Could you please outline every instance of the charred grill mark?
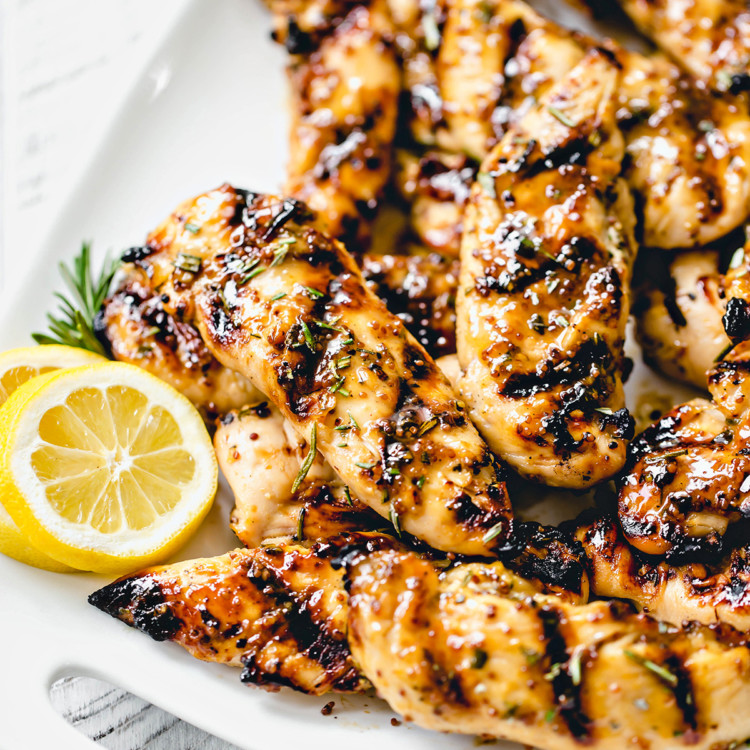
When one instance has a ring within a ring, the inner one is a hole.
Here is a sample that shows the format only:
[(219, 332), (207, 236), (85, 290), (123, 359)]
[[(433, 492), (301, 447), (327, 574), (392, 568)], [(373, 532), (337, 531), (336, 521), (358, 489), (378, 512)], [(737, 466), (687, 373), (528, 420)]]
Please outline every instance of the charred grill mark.
[(537, 580), (547, 589), (560, 589), (578, 594), (584, 594), (584, 581), (588, 580), (587, 561), (582, 545), (558, 528), (543, 526), (533, 521), (515, 525), (515, 536), (521, 551), (503, 559), (504, 563), (512, 570), (524, 578)]
[[(584, 381), (593, 381), (598, 385), (597, 392), (606, 393), (611, 390), (611, 386), (607, 385), (607, 372), (613, 364), (611, 352), (602, 339), (585, 339), (573, 357), (559, 361), (549, 358), (539, 364), (536, 372), (529, 373), (521, 372), (510, 373), (501, 390), (502, 395), (520, 399), (529, 397), (541, 392), (550, 392), (562, 386), (576, 385)], [(575, 408), (581, 408), (586, 400), (594, 401), (593, 394), (589, 396), (580, 392), (580, 388), (574, 388), (571, 403), (575, 403)]]
[[(526, 179), (531, 179), (547, 171), (553, 171), (567, 165), (585, 165), (588, 156), (596, 149), (588, 136), (576, 136), (566, 142), (549, 149), (540, 152), (533, 161), (528, 161), (531, 153), (524, 159), (519, 161), (519, 176)], [(532, 140), (528, 145), (536, 148), (536, 143)]]
[(90, 594), (87, 601), (102, 611), (118, 619), (123, 617), (125, 613), (132, 618), (132, 625), (157, 641), (172, 640), (181, 630), (183, 623), (174, 613), (162, 590), (161, 586), (154, 578), (148, 576), (139, 578), (125, 578), (114, 582)]
[(584, 713), (581, 703), (581, 688), (584, 666), (579, 659), (578, 674), (571, 666), (571, 656), (561, 628), (564, 615), (554, 607), (547, 605), (538, 609), (538, 615), (543, 627), (548, 665), (548, 672), (546, 677), (552, 685), (559, 714), (574, 737), (579, 740), (590, 738), (592, 727), (591, 719)]
[(750, 304), (745, 300), (737, 297), (733, 297), (728, 300), (725, 314), (722, 319), (723, 325), (728, 337), (735, 343), (746, 340), (750, 335)]
[[(248, 572), (248, 581), (273, 602), (280, 617), (276, 626), (289, 633), (296, 645), (296, 650), (321, 666), (336, 688), (351, 689), (352, 682), (356, 682), (360, 679), (352, 664), (348, 644), (343, 634), (335, 630), (331, 624), (311, 602), (307, 594), (294, 592), (285, 578), (294, 567), (294, 562), (280, 551), (276, 554), (267, 552), (266, 559), (259, 564), (254, 560)], [(244, 669), (241, 678), (243, 682), (257, 684), (285, 684), (294, 686), (280, 675), (258, 668), (257, 659), (265, 645), (264, 641), (258, 643), (243, 656)], [(272, 637), (276, 637), (275, 633), (267, 633)]]

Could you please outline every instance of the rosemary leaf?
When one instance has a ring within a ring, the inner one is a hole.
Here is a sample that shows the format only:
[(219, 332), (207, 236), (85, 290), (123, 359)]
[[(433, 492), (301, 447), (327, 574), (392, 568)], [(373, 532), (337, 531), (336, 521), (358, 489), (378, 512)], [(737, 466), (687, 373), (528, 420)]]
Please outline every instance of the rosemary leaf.
[(314, 423), (312, 427), (311, 433), (310, 448), (297, 476), (292, 486), (292, 493), (296, 492), (306, 477), (315, 459), (317, 451), (317, 423)]

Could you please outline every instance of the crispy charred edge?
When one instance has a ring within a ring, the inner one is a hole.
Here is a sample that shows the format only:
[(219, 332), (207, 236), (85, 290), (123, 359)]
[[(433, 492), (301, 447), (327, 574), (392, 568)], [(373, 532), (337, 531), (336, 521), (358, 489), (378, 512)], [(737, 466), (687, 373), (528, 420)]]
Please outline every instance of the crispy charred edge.
[[(682, 512), (692, 510), (694, 499), (688, 492), (669, 492), (668, 487), (676, 476), (679, 467), (668, 459), (670, 452), (695, 446), (705, 450), (723, 452), (735, 438), (731, 426), (708, 441), (684, 443), (676, 434), (684, 419), (692, 415), (691, 404), (683, 404), (678, 406), (648, 427), (630, 444), (625, 467), (617, 480), (619, 519), (622, 530), (630, 541), (658, 536), (671, 545), (665, 556), (668, 562), (677, 565), (690, 562), (716, 561), (728, 551), (726, 535), (713, 532), (701, 537), (689, 536), (681, 524), (675, 521), (655, 521), (639, 517), (622, 496), (627, 493), (634, 478), (639, 484), (645, 481), (643, 474), (648, 467), (651, 484), (659, 490), (662, 501), (668, 497), (671, 504)], [(722, 378), (735, 376), (737, 372), (750, 368), (750, 362), (741, 361), (733, 362), (719, 362), (709, 375), (709, 383), (718, 384)], [(746, 517), (750, 510), (746, 504), (726, 510), (741, 518)], [(746, 449), (739, 448), (738, 455), (746, 454)], [(656, 461), (660, 454), (665, 456), (665, 461)], [(650, 459), (651, 465), (645, 466)]]
[[(327, 565), (347, 545), (358, 545), (367, 550), (383, 549), (399, 543), (384, 535), (348, 534), (329, 542), (312, 545), (308, 553), (271, 546), (250, 551), (249, 555), (233, 562), (240, 567), (232, 573), (242, 577), (262, 597), (264, 606), (262, 617), (269, 619), (264, 631), (251, 638), (242, 638), (243, 628), (238, 622), (222, 632), (220, 622), (205, 605), (194, 604), (169, 589), (170, 579), (160, 580), (160, 569), (147, 570), (124, 577), (92, 593), (88, 598), (90, 604), (159, 641), (180, 641), (197, 637), (184, 615), (200, 616), (205, 632), (200, 641), (209, 646), (213, 639), (226, 640), (237, 639), (237, 648), (244, 651), (241, 658), (244, 666), (241, 676), (243, 682), (274, 689), (284, 686), (317, 694), (333, 689), (343, 692), (360, 692), (369, 688), (369, 683), (358, 671), (352, 661), (345, 633), (339, 629), (314, 595), (319, 589), (296, 590), (288, 577), (301, 564)], [(324, 677), (313, 685), (307, 680), (298, 682), (283, 673), (283, 663), (269, 664), (263, 651), (271, 642), (277, 642), (321, 668)]]
[(523, 578), (538, 583), (545, 592), (556, 594), (572, 594), (584, 601), (588, 598), (589, 584), (588, 562), (582, 545), (566, 530), (549, 526), (545, 526), (535, 522), (516, 523), (514, 536), (518, 546), (516, 550), (508, 550), (501, 558), (503, 563), (511, 570)]
[[(717, 561), (714, 554), (693, 560), (684, 567), (679, 567), (665, 560), (645, 554), (627, 544), (622, 535), (616, 516), (612, 513), (600, 514), (592, 508), (575, 520), (563, 524), (562, 529), (582, 543), (585, 558), (594, 566), (599, 562), (631, 581), (635, 590), (645, 591), (646, 587), (652, 587), (656, 595), (671, 580), (679, 577), (690, 595), (708, 606), (717, 607), (723, 605), (735, 611), (750, 611), (750, 545), (746, 543), (747, 523), (743, 528), (734, 527), (727, 536), (727, 546), (731, 548), (729, 553)], [(591, 579), (593, 595), (599, 595), (596, 574)], [(633, 600), (637, 606), (649, 605), (645, 597), (640, 600)]]
[(385, 533), (392, 531), (392, 526), (374, 511), (352, 497), (350, 503), (347, 499), (336, 496), (329, 485), (322, 483), (315, 483), (302, 486), (294, 499), (301, 503), (298, 532), (302, 531), (302, 537), (296, 541), (305, 541), (326, 542), (336, 537), (355, 532), (366, 532), (370, 531)]
[[(161, 295), (149, 288), (143, 279), (133, 276), (126, 279), (102, 304), (94, 319), (94, 332), (110, 358), (133, 363), (147, 369), (158, 348), (164, 366), (191, 373), (198, 377), (205, 377), (222, 369), (220, 363), (211, 355), (196, 328), (165, 311)], [(133, 264), (138, 268), (145, 268), (145, 259), (155, 251), (148, 246), (127, 249), (121, 258), (124, 264)], [(218, 415), (215, 404), (206, 403), (197, 405), (209, 425)], [(123, 340), (118, 331), (119, 326), (129, 326), (131, 329)]]
[[(355, 263), (342, 245), (306, 224), (315, 216), (303, 202), (235, 189), (237, 201), (231, 224), (242, 229), (245, 234), (240, 250), (216, 256), (214, 262), (219, 270), (217, 278), (209, 285), (206, 299), (210, 322), (210, 332), (222, 345), (228, 345), (243, 335), (233, 322), (232, 309), (221, 293), (221, 285), (231, 278), (239, 280), (241, 275), (230, 268), (241, 252), (261, 261), (270, 264), (273, 260), (273, 240), (284, 227), (295, 241), (287, 251), (289, 257), (305, 262), (313, 268), (325, 267), (330, 276), (326, 290), (312, 300), (308, 312), (283, 335), (270, 342), (274, 349), (276, 381), (283, 393), (284, 408), (300, 419), (312, 419), (317, 409), (317, 395), (335, 383), (330, 364), (332, 357), (366, 351), (358, 348), (317, 346), (311, 351), (303, 336), (304, 325), (316, 336), (320, 334), (330, 338), (330, 325), (320, 326), (320, 320), (325, 320), (330, 304), (336, 309), (344, 305), (350, 310), (373, 304), (379, 305), (384, 315), (390, 315), (381, 299), (368, 296), (366, 285)], [(430, 418), (440, 427), (462, 427), (470, 424), (465, 405), (459, 400), (450, 400), (435, 410), (422, 395), (421, 382), (444, 379), (433, 359), (419, 343), (406, 334), (402, 348), (404, 376), (398, 376), (398, 398), (394, 414), (380, 423), (384, 443), (377, 466), (367, 469), (380, 489), (387, 492), (397, 479), (391, 469), (415, 459), (408, 445), (419, 439), (418, 427)], [(512, 532), (513, 519), (505, 485), (505, 472), (486, 444), (479, 455), (457, 464), (477, 475), (485, 467), (491, 467), (496, 480), (486, 486), (481, 496), (474, 497), (466, 491), (457, 492), (445, 505), (463, 529), (478, 531), (495, 531), (491, 547), (500, 549)], [(380, 363), (399, 354), (381, 350), (368, 353), (367, 367), (382, 381), (389, 377)], [(427, 445), (420, 452), (422, 462), (429, 465), (435, 458)], [(339, 328), (336, 334), (342, 341), (351, 335), (347, 329)], [(278, 209), (270, 215), (262, 210), (274, 206)]]
[(129, 624), (158, 641), (174, 640), (183, 626), (182, 622), (173, 612), (158, 580), (151, 575), (134, 574), (118, 580), (90, 594), (87, 600), (90, 604), (113, 617)]
[[(284, 576), (294, 569), (295, 564), (281, 549), (265, 548), (262, 562), (255, 556), (247, 572), (248, 579), (283, 615), (275, 624), (274, 630), (279, 629), (280, 633), (269, 633), (264, 635), (275, 638), (283, 632), (282, 639), (291, 638), (298, 651), (321, 667), (327, 676), (325, 688), (345, 692), (360, 692), (369, 685), (353, 663), (345, 633), (339, 630), (317, 602), (313, 602), (309, 592), (294, 591)], [(242, 657), (243, 667), (240, 680), (244, 683), (275, 689), (284, 686), (299, 689), (299, 684), (277, 672), (272, 672), (257, 660), (266, 642), (260, 641), (255, 648), (248, 649)], [(311, 555), (325, 561), (331, 552), (323, 545), (314, 545)]]
[[(583, 547), (568, 531), (534, 522), (515, 523), (513, 536), (498, 551), (498, 557), (506, 567), (523, 578), (536, 584), (542, 592), (583, 601), (588, 600), (589, 578), (588, 562)], [(378, 533), (373, 536), (341, 536), (347, 540), (340, 550), (331, 562), (335, 569), (343, 568), (347, 570), (373, 552), (383, 549), (397, 549), (403, 547), (395, 538), (384, 535), (385, 543)], [(417, 539), (402, 537), (401, 542), (407, 544), (409, 549), (417, 551), (424, 560), (429, 560), (438, 570), (445, 570), (455, 565), (486, 560), (451, 553), (446, 556), (426, 546)]]
[(395, 255), (364, 255), (361, 261), (361, 267), (364, 279), (373, 290), (385, 303), (389, 311), (399, 317), (421, 345), (435, 358), (455, 352), (455, 298), (458, 280), (459, 261), (448, 259), (436, 253), (423, 256)]

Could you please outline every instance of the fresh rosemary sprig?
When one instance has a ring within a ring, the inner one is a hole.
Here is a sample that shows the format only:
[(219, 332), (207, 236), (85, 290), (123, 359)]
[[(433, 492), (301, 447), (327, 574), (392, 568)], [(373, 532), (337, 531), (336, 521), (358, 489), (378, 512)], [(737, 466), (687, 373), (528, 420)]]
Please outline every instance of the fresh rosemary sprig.
[(59, 269), (69, 293), (68, 295), (56, 292), (54, 296), (59, 300), (60, 304), (56, 315), (48, 314), (49, 333), (33, 333), (32, 337), (37, 344), (60, 344), (84, 349), (106, 356), (104, 348), (95, 335), (93, 326), (94, 320), (110, 290), (112, 280), (118, 265), (116, 259), (107, 258), (97, 276), (91, 270), (90, 243), (83, 243), (80, 253), (74, 258), (71, 268), (60, 262)]

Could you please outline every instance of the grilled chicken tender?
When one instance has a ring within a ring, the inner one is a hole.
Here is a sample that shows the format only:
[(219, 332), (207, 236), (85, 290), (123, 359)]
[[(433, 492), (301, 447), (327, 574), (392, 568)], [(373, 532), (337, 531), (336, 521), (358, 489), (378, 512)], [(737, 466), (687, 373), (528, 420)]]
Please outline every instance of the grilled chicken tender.
[(643, 264), (643, 284), (638, 291), (634, 309), (638, 322), (637, 334), (646, 362), (669, 376), (705, 389), (708, 372), (730, 343), (721, 320), (726, 311), (726, 295), (723, 275), (719, 273), (720, 253), (716, 250), (705, 249), (677, 254), (665, 262), (662, 253), (652, 253)]
[(326, 540), (350, 531), (376, 529), (383, 525), (381, 518), (357, 501), (318, 454), (308, 469), (304, 480), (295, 489), (295, 483), (302, 469), (309, 448), (276, 408), (264, 403), (228, 413), (218, 424), (214, 437), (217, 459), (235, 497), (235, 505), (230, 518), (230, 527), (247, 547), (256, 547), (266, 540), (287, 537), (301, 540)]
[(330, 558), (339, 550), (323, 544), (309, 549), (296, 545), (236, 550), (220, 557), (151, 568), (123, 578), (91, 594), (89, 603), (160, 641), (174, 641), (198, 659), (244, 668), (241, 680), (273, 690), (285, 685), (315, 696), (333, 690), (358, 693), (370, 687), (352, 661), (345, 635), (348, 607), (342, 571), (333, 569)]
[[(737, 93), (750, 90), (750, 10), (745, 0), (620, 0), (620, 5), (642, 31), (700, 81), (717, 91)], [(589, 0), (595, 7), (602, 6), (602, 0)]]
[(349, 639), (353, 657), (391, 708), (423, 727), (443, 731), (499, 737), (550, 750), (573, 750), (583, 744), (615, 750), (631, 745), (656, 749), (688, 745), (707, 750), (743, 740), (750, 732), (750, 720), (745, 709), (750, 696), (750, 652), (740, 639), (704, 628), (672, 629), (613, 601), (576, 605), (536, 594), (500, 565), (466, 564), (442, 573), (412, 553), (385, 550), (366, 556), (349, 567), (347, 576), (350, 596)]
[[(346, 641), (348, 603), (341, 564), (353, 553), (360, 556), (381, 548), (403, 547), (395, 538), (378, 533), (344, 534), (307, 547), (284, 539), (257, 549), (239, 549), (222, 556), (150, 568), (122, 578), (91, 594), (89, 603), (159, 641), (174, 641), (198, 659), (244, 668), (242, 681), (271, 688), (285, 684), (306, 693), (319, 694), (332, 690), (347, 692), (367, 689), (370, 683), (355, 669)], [(588, 580), (580, 546), (554, 529), (544, 529), (535, 524), (521, 525), (519, 550), (509, 563), (526, 578), (516, 580), (523, 590), (534, 594), (553, 592), (556, 600), (579, 604), (588, 597)], [(438, 559), (432, 563), (444, 569), (451, 561)]]
[(555, 87), (509, 131), (484, 163), (467, 210), (457, 308), (457, 346), (464, 375), (459, 384), (475, 422), (494, 451), (524, 476), (555, 486), (584, 488), (616, 474), (623, 466), (634, 423), (625, 409), (622, 382), (624, 332), (629, 309), (627, 288), (634, 249), (631, 233), (632, 209), (625, 186), (616, 179), (622, 154), (622, 139), (614, 122), (614, 96), (620, 73), (605, 52), (593, 51), (573, 70), (566, 82)]
[(620, 482), (618, 502), (620, 522), (628, 541), (641, 552), (654, 555), (667, 554), (669, 560), (678, 561), (709, 552), (721, 553), (723, 537), (730, 525), (750, 515), (750, 463), (748, 411), (750, 400), (750, 379), (748, 375), (750, 344), (741, 343), (709, 373), (708, 384), (714, 400), (695, 399), (674, 408), (641, 434), (632, 444), (628, 467)]
[(707, 625), (723, 623), (743, 632), (750, 631), (750, 546), (746, 544), (733, 549), (727, 556), (711, 563), (689, 563), (678, 566), (640, 554), (625, 542), (616, 518), (606, 515), (598, 518), (582, 519), (577, 524), (575, 536), (583, 545), (590, 564), (591, 590), (598, 597), (630, 600), (641, 610), (659, 620), (677, 625), (687, 622), (697, 622)]
[[(340, 244), (315, 230), (305, 205), (290, 199), (252, 194), (226, 186), (183, 204), (150, 238), (150, 246), (160, 249), (149, 257), (154, 284), (161, 285), (165, 307), (182, 319), (195, 322), (207, 346), (224, 365), (247, 376), (275, 403), (309, 444), (319, 450), (354, 495), (399, 528), (438, 549), (469, 554), (493, 554), (502, 547), (511, 530), (511, 508), (496, 460), (469, 420), (465, 408), (430, 357), (366, 285), (354, 261)], [(181, 271), (178, 258), (192, 256), (199, 268), (194, 272)], [(186, 222), (201, 228), (197, 233), (185, 230)]]
[[(184, 395), (210, 420), (217, 415), (259, 399), (261, 394), (245, 377), (221, 365), (209, 352), (196, 329), (191, 325), (166, 312), (159, 294), (155, 293), (145, 273), (136, 266), (130, 266), (117, 290), (105, 302), (95, 321), (97, 332), (114, 359), (135, 365), (152, 373), (169, 384)], [(137, 261), (139, 256), (146, 256), (153, 251), (149, 248), (133, 248), (124, 255), (126, 264)]]
[[(501, 136), (551, 87), (560, 82), (597, 43), (547, 20), (519, 0), (501, 0), (490, 4), (464, 0), (451, 0), (420, 11), (416, 3), (398, 3), (411, 9), (399, 14), (409, 20), (401, 23), (415, 42), (402, 53), (406, 88), (411, 104), (411, 131), (416, 140), (430, 148), (438, 143), (444, 148), (464, 151), (482, 160)], [(666, 58), (628, 52), (608, 42), (623, 68), (618, 93), (617, 118), (625, 134), (627, 159), (623, 173), (642, 205), (644, 244), (664, 248), (696, 247), (716, 240), (745, 221), (750, 200), (750, 118), (742, 101), (710, 95)], [(451, 14), (472, 19), (461, 27), (460, 55), (449, 37), (446, 18)], [(454, 113), (484, 113), (473, 129)], [(431, 48), (426, 50), (422, 27), (434, 29)], [(449, 78), (445, 81), (439, 72), (444, 54)], [(463, 78), (474, 76), (473, 85), (460, 85)]]
[(316, 49), (310, 51), (298, 40), (292, 51), (300, 53), (292, 58), (289, 69), (292, 95), (290, 153), (285, 191), (309, 204), (319, 215), (319, 221), (329, 234), (346, 239), (352, 250), (364, 250), (372, 218), (392, 168), (392, 147), (396, 126), (398, 97), (401, 87), (401, 74), (391, 42), (392, 29), (382, 1), (375, 0), (371, 3), (356, 5)]

